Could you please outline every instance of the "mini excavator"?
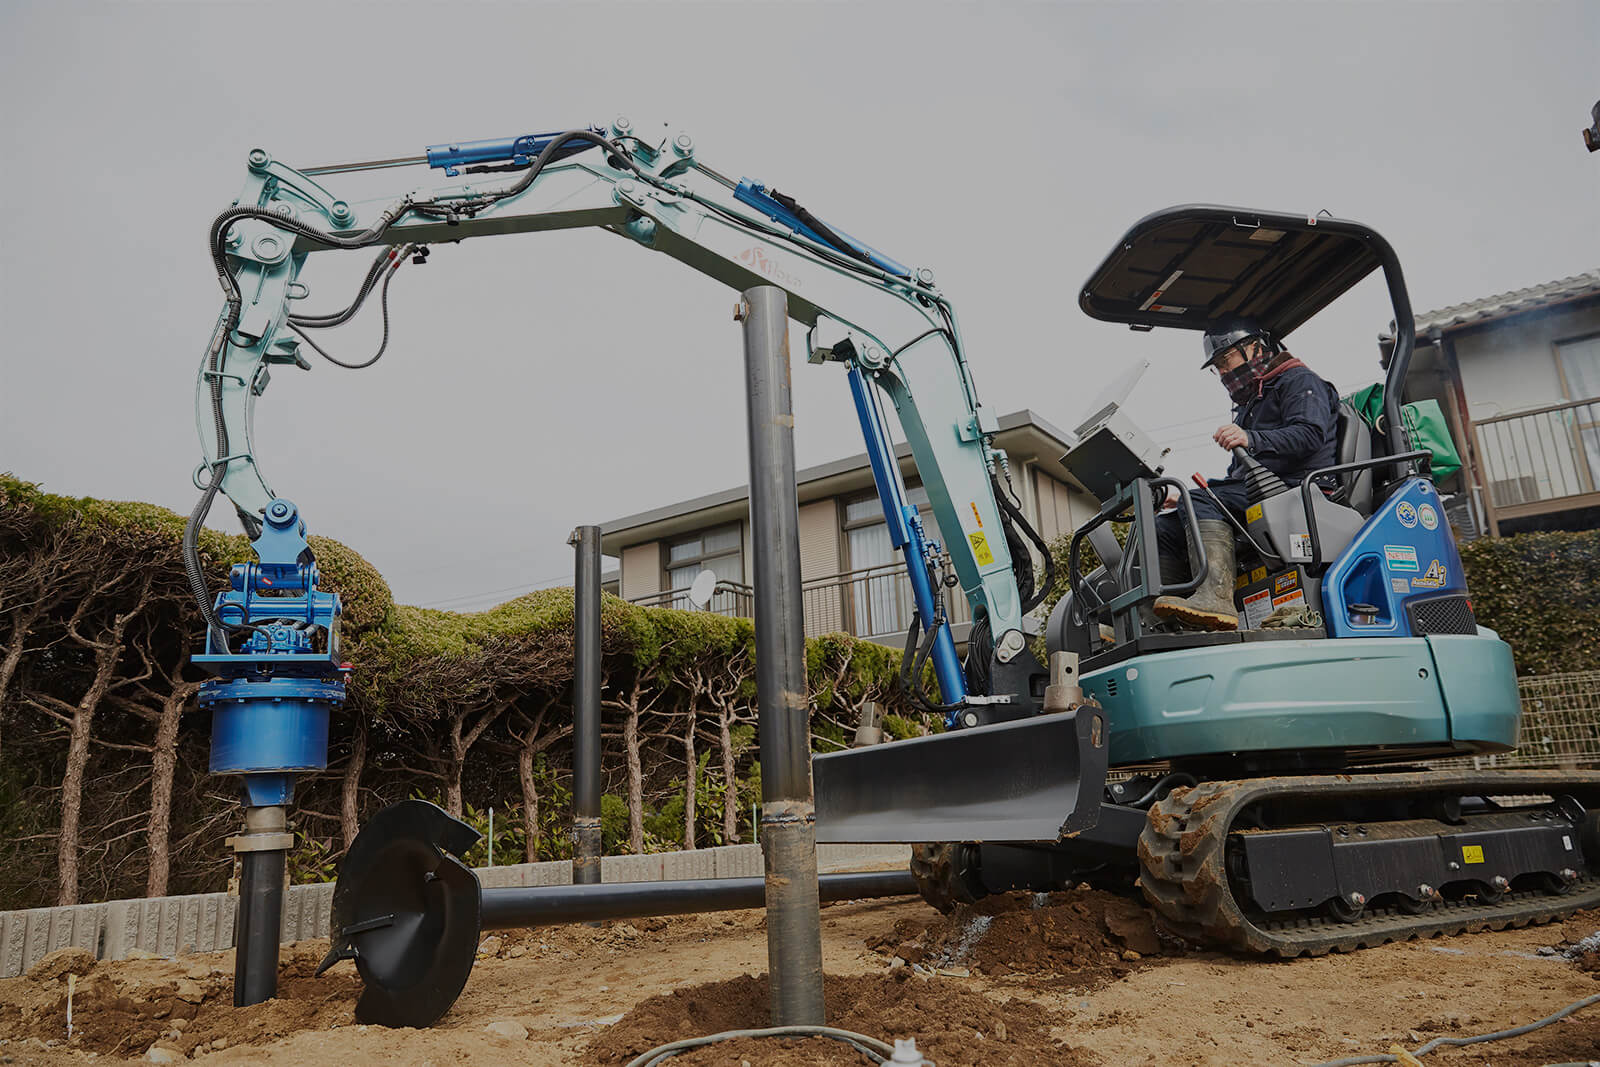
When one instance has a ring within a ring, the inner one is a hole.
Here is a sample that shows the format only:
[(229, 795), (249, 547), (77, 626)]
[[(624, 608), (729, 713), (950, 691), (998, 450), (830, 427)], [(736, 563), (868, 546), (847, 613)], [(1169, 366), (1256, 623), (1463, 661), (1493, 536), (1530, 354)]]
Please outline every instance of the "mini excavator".
[[(1415, 328), (1397, 258), (1377, 232), (1352, 221), (1209, 206), (1179, 206), (1138, 221), (1084, 285), (1079, 304), (1092, 317), (1133, 327), (1199, 330), (1226, 316), (1250, 315), (1283, 337), (1373, 271), (1382, 269), (1398, 324), (1380, 435), (1346, 417), (1332, 494), (1258, 473), (1241, 539), (1238, 599), (1299, 597), (1316, 628), (1180, 634), (1150, 623), (1145, 609), (1157, 596), (1194, 591), (1208, 573), (1186, 485), (1163, 475), (1147, 442), (1119, 416), (1089, 425), (1064, 462), (1105, 506), (1073, 535), (1066, 594), (1044, 627), (1049, 668), (1030, 649), (1034, 612), (1055, 580), (1048, 547), (1026, 521), (990, 411), (979, 402), (954, 308), (926, 268), (907, 268), (758, 180), (728, 178), (702, 161), (692, 138), (615, 121), (603, 126), (428, 147), (423, 155), (295, 170), (259, 149), (249, 152), (244, 191), (210, 226), (210, 251), (225, 301), (197, 375), (198, 501), (184, 536), (190, 579), (207, 625), (202, 705), (213, 710), (212, 771), (243, 776), (247, 832), (234, 840), (248, 886), (281, 883), (294, 776), (326, 766), (328, 714), (343, 703), (349, 668), (338, 653), (339, 598), (322, 590), (300, 509), (270, 488), (253, 447), (250, 417), (275, 368), (310, 368), (306, 348), (351, 369), (312, 338), (353, 318), (375, 290), (385, 311), (392, 276), (442, 242), (555, 229), (594, 228), (671, 257), (736, 290), (776, 284), (806, 332), (809, 362), (843, 367), (893, 544), (903, 553), (915, 607), (901, 674), (910, 702), (943, 718), (944, 733), (815, 758), (818, 841), (909, 842), (922, 894), (941, 908), (1007, 889), (1047, 890), (1084, 881), (1143, 893), (1171, 929), (1196, 941), (1286, 955), (1342, 949), (1425, 933), (1547, 920), (1600, 902), (1600, 774), (1423, 770), (1419, 760), (1508, 751), (1516, 742), (1520, 705), (1509, 646), (1476, 624), (1442, 503), (1399, 414)], [(259, 559), (233, 568), (228, 589), (212, 598), (198, 560), (198, 531), (219, 492), (230, 499)], [(294, 308), (310, 292), (300, 273), (312, 253), (365, 249), (374, 257), (350, 305), (314, 315)], [(321, 178), (388, 167), (432, 167), (451, 179), (388, 199), (356, 204), (333, 195)], [(1171, 489), (1190, 533), (1189, 578), (1164, 584), (1154, 557), (1154, 513)], [(929, 497), (932, 522), (907, 501), (881, 397), (888, 396)], [(964, 659), (958, 654), (944, 597), (959, 588), (974, 618)]]

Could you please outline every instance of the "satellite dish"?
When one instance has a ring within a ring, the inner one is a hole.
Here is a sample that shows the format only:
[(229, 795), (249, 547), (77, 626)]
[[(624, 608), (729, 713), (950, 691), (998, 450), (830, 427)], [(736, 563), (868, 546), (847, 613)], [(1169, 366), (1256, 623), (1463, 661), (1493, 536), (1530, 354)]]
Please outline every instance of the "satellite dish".
[(707, 608), (714, 593), (718, 579), (716, 574), (708, 569), (703, 569), (697, 574), (690, 587), (687, 594), (689, 600), (697, 608), (703, 610)]

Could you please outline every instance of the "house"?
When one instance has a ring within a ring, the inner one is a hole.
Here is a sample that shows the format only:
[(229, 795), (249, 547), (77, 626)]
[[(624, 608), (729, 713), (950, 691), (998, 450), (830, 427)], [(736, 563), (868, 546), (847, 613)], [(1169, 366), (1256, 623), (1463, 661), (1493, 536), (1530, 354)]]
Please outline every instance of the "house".
[[(1416, 316), (1416, 348), (1407, 377), (1405, 400), (1438, 399), (1464, 463), (1459, 476), (1440, 487), (1457, 495), (1453, 506), (1446, 506), (1453, 525), (1465, 536), (1487, 533), (1493, 536), (1537, 529), (1586, 529), (1600, 524), (1600, 270), (1431, 311)], [(1380, 337), (1381, 358), (1386, 367), (1394, 338)]]
[[(807, 636), (840, 630), (898, 646), (911, 620), (912, 596), (899, 551), (892, 549), (867, 458), (865, 454), (797, 471), (803, 606)], [(620, 560), (619, 593), (626, 600), (653, 606), (688, 606), (687, 590), (701, 570), (712, 570), (719, 579), (709, 609), (726, 615), (749, 616), (753, 613), (753, 563), (747, 486), (739, 486), (688, 501), (613, 520), (602, 525), (602, 552)], [(1029, 522), (1048, 542), (1092, 517), (1100, 506), (1059, 462), (1069, 446), (1067, 435), (1029, 410), (1000, 417), (994, 444), (1008, 454), (1014, 484)], [(932, 537), (942, 542), (906, 445), (896, 451), (910, 502), (919, 507)], [(958, 644), (963, 643), (971, 620), (966, 600), (958, 593), (947, 602)]]

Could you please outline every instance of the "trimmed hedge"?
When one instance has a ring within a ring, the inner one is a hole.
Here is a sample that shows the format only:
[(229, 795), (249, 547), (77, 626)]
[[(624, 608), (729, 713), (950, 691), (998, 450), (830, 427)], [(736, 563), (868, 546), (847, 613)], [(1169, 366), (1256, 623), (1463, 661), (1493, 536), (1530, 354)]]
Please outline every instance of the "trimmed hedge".
[[(232, 862), (222, 840), (237, 816), (233, 796), (207, 773), (208, 716), (197, 714), (193, 691), (203, 677), (189, 659), (204, 637), (180, 559), (184, 516), (150, 504), (64, 497), (0, 472), (0, 907), (12, 907), (221, 888)], [(383, 576), (355, 550), (334, 540), (312, 537), (324, 589), (341, 594), (341, 653), (354, 667), (347, 704), (331, 721), (329, 772), (303, 776), (296, 790), (292, 867), (299, 879), (325, 877), (367, 813), (405, 796), (427, 796), (468, 817), (495, 806), (501, 845), (532, 860), (568, 854), (573, 590), (538, 590), (483, 612), (459, 614), (397, 604)], [(750, 832), (746, 815), (761, 793), (752, 622), (705, 613), (641, 607), (607, 595), (602, 605), (605, 824), (609, 848), (637, 851), (736, 840)], [(805, 644), (813, 748), (827, 752), (848, 745), (867, 701), (883, 705), (885, 729), (901, 738), (939, 729), (939, 718), (910, 709), (896, 687), (900, 654), (882, 646), (838, 633), (809, 638)], [(205, 529), (199, 546), (208, 586), (222, 589), (231, 565), (254, 558), (246, 538)]]
[(1577, 532), (1526, 533), (1498, 539), (1482, 538), (1460, 547), (1471, 597), (1479, 624), (1494, 630), (1513, 647), (1519, 674), (1534, 675), (1593, 669), (1600, 664), (1600, 530)]

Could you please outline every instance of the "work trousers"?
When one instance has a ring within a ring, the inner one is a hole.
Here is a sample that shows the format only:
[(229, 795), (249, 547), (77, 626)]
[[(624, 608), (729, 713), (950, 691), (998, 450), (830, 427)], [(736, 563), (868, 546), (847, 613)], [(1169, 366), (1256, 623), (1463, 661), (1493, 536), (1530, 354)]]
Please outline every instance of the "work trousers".
[[(1222, 478), (1209, 480), (1209, 485), (1216, 498), (1199, 487), (1190, 488), (1189, 494), (1195, 515), (1198, 521), (1212, 520), (1227, 521), (1227, 517), (1217, 506), (1218, 499), (1242, 524), (1247, 503), (1247, 488), (1242, 480)], [(1158, 545), (1161, 556), (1176, 561), (1186, 561), (1187, 553), (1182, 514), (1178, 507), (1161, 512), (1156, 519)], [(1180, 570), (1187, 574), (1188, 566), (1183, 562)]]

